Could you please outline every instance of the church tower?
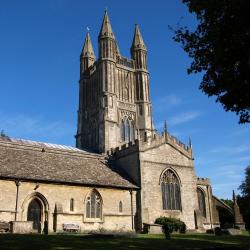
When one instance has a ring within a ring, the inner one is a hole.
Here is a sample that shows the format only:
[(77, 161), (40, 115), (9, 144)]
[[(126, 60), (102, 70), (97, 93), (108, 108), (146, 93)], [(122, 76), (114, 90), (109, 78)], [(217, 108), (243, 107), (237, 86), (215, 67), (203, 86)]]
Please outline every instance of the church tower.
[(83, 149), (87, 149), (98, 152), (104, 153), (111, 149), (139, 138), (144, 139), (152, 135), (152, 121), (151, 106), (149, 90), (149, 74), (147, 68), (147, 50), (140, 32), (138, 25), (136, 25), (131, 50), (132, 60), (121, 56), (112, 27), (106, 10), (104, 16), (98, 39), (98, 59), (96, 60), (89, 33), (87, 33), (80, 59), (80, 67), (78, 124), (76, 138), (76, 147)]

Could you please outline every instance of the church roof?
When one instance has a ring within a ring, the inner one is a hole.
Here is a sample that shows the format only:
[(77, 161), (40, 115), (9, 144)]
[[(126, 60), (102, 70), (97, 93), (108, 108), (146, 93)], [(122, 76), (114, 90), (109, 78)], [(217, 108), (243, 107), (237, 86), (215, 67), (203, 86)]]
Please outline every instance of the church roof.
[(118, 172), (114, 166), (109, 165), (104, 155), (92, 153), (68, 146), (30, 141), (10, 138), (6, 136), (0, 136), (0, 178), (5, 179), (17, 179), (29, 181), (44, 182), (90, 186), (95, 186), (112, 187), (126, 189), (138, 188), (122, 172)]

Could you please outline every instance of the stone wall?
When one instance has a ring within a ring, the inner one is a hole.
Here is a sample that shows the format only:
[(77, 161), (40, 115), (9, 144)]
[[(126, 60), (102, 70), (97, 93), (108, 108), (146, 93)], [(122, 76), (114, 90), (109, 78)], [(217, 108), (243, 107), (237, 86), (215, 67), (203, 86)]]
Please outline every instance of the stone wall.
[[(106, 188), (95, 188), (100, 193), (102, 200), (102, 218), (95, 220), (86, 218), (86, 198), (92, 189), (91, 187), (75, 186), (41, 183), (23, 182), (21, 181), (19, 188), (19, 193), (17, 215), (17, 221), (27, 221), (27, 212), (28, 206), (32, 199), (36, 197), (41, 200), (43, 213), (42, 214), (42, 231), (44, 221), (47, 217), (48, 223), (48, 229), (51, 233), (55, 228), (57, 232), (61, 232), (63, 223), (74, 223), (80, 226), (81, 231), (102, 230), (102, 229), (109, 230), (128, 231), (132, 230), (131, 213), (131, 196), (129, 190)], [(0, 180), (0, 220), (7, 221), (13, 221), (15, 216), (16, 192), (16, 186), (14, 181)], [(70, 211), (70, 199), (74, 198), (74, 211)], [(135, 192), (133, 192), (133, 209), (135, 212)], [(122, 212), (119, 212), (119, 202), (122, 201), (123, 208)]]

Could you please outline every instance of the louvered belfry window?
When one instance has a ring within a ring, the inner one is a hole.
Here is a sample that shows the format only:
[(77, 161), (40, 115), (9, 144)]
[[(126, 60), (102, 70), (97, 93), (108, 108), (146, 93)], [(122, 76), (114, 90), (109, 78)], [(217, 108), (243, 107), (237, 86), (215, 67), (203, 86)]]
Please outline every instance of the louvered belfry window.
[(100, 218), (101, 220), (102, 214), (102, 204), (100, 194), (95, 190), (93, 190), (89, 195), (87, 198), (86, 209), (86, 218)]
[(178, 179), (173, 171), (169, 170), (167, 170), (163, 175), (161, 179), (162, 200), (164, 210), (181, 210), (181, 198), (180, 185)]

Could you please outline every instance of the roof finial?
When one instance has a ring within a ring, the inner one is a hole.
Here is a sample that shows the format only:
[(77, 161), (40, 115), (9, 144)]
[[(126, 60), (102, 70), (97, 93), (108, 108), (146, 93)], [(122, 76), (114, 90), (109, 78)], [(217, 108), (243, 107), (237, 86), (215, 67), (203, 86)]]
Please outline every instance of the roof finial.
[(192, 144), (191, 137), (189, 137), (189, 148), (192, 149)]
[(89, 26), (86, 26), (86, 29), (88, 33), (90, 30)]
[(164, 124), (164, 133), (167, 133), (167, 123), (165, 119)]

